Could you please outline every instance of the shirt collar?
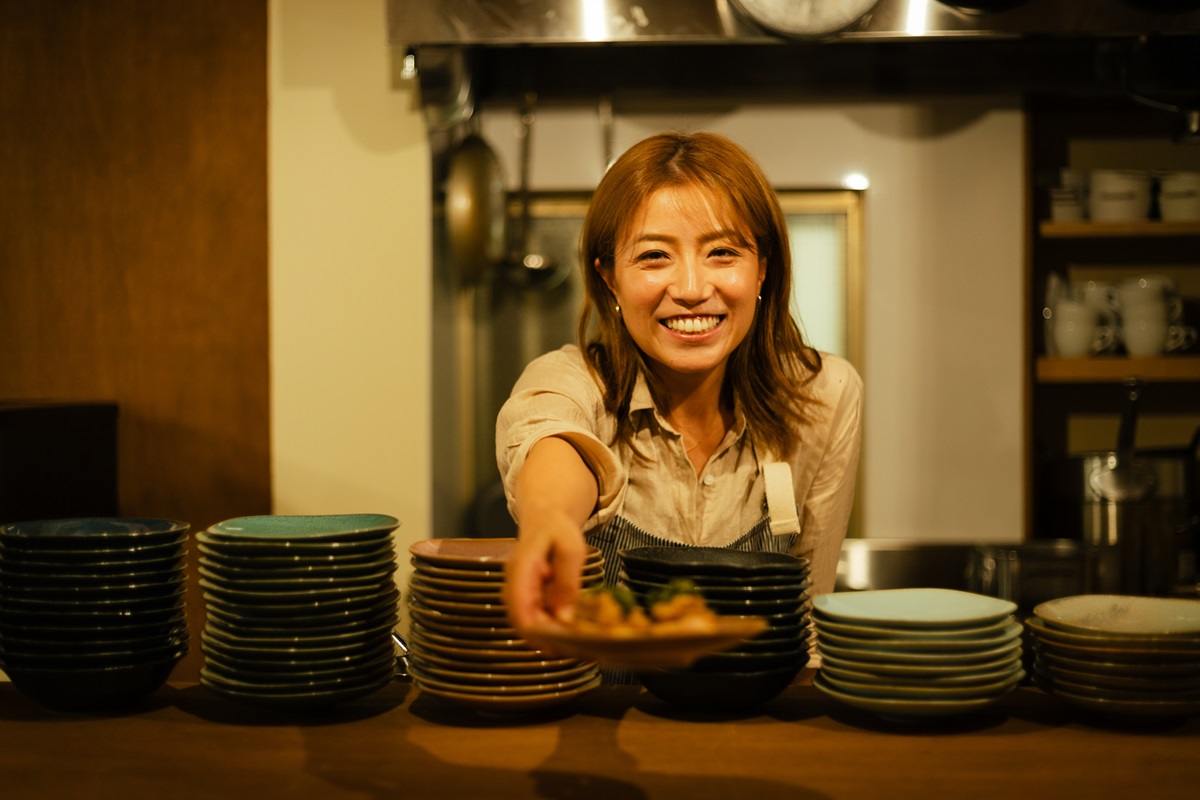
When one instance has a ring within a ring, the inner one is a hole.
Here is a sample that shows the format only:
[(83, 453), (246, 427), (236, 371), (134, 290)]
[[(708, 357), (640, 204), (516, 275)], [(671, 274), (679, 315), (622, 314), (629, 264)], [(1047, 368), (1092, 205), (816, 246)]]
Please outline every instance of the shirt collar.
[[(631, 396), (630, 403), (630, 415), (639, 412), (649, 412), (653, 414), (660, 426), (670, 431), (675, 432), (659, 412), (654, 403), (644, 375), (639, 369)], [(731, 431), (734, 441), (740, 440), (745, 434), (747, 429), (747, 422), (742, 410), (735, 397), (735, 419)]]

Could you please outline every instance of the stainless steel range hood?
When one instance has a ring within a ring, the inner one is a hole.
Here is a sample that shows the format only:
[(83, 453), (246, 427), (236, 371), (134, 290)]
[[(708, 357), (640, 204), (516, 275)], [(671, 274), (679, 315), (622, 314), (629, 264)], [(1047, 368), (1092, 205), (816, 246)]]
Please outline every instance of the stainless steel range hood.
[(389, 41), (396, 45), (470, 44), (481, 45), (636, 43), (651, 44), (731, 44), (768, 43), (807, 38), (806, 34), (832, 40), (909, 40), (925, 38), (981, 38), (1176, 35), (1200, 32), (1200, 2), (1188, 0), (877, 0), (619, 0), (388, 0)]

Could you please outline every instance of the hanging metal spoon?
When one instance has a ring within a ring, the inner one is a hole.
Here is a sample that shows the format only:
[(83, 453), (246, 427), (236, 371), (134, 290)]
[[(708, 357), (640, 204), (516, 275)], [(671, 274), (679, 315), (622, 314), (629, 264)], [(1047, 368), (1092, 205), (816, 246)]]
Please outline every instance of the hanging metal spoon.
[(1104, 464), (1091, 475), (1092, 488), (1102, 497), (1112, 502), (1136, 502), (1146, 499), (1156, 490), (1156, 478), (1135, 455), (1136, 426), (1142, 382), (1134, 377), (1125, 381), (1127, 395), (1118, 433), (1117, 450), (1109, 455)]
[(531, 211), (530, 173), (531, 169), (532, 137), (537, 97), (535, 92), (527, 92), (522, 106), (520, 133), (521, 140), (520, 189), (520, 214), (505, 271), (506, 278), (515, 285), (527, 288), (550, 288), (559, 284), (565, 276), (565, 272), (553, 257), (546, 254), (530, 252), (529, 247)]

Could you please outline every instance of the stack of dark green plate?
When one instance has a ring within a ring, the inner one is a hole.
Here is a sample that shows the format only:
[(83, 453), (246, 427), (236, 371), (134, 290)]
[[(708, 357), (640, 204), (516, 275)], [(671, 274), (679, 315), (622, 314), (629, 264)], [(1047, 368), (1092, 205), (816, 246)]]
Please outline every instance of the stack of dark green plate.
[(163, 685), (188, 648), (185, 596), (187, 522), (157, 519), (77, 518), (13, 523), (0, 528), (0, 665), (15, 687), (47, 709), (64, 712), (106, 712), (132, 708)]
[(783, 553), (738, 551), (729, 548), (653, 546), (621, 550), (622, 568), (618, 578), (646, 606), (653, 594), (684, 578), (701, 592), (709, 608), (719, 615), (763, 617), (768, 625), (762, 633), (725, 651), (705, 655), (687, 667), (638, 670), (636, 677), (653, 695), (689, 711), (740, 712), (759, 706), (782, 692), (808, 662), (810, 564), (807, 559)]

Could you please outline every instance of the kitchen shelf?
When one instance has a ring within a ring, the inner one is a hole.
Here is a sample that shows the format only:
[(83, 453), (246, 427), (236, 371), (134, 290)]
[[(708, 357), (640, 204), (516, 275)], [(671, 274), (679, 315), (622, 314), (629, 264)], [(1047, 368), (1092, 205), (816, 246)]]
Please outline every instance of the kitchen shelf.
[(1082, 238), (1147, 237), (1177, 237), (1200, 236), (1200, 221), (1090, 222), (1086, 221), (1072, 222), (1042, 221), (1040, 225), (1040, 232), (1043, 238)]
[(1077, 510), (1064, 510), (1053, 480), (1061, 460), (1099, 440), (1099, 428), (1118, 421), (1128, 408), (1130, 395), (1123, 385), (1133, 378), (1148, 387), (1139, 396), (1139, 413), (1153, 426), (1155, 440), (1172, 439), (1200, 415), (1200, 355), (1195, 348), (1156, 357), (1101, 356), (1073, 359), (1047, 357), (1047, 329), (1042, 316), (1044, 293), (1051, 274), (1068, 281), (1092, 274), (1114, 282), (1139, 275), (1162, 272), (1178, 282), (1188, 323), (1195, 325), (1200, 277), (1200, 221), (1054, 221), (1047, 181), (1060, 179), (1063, 168), (1084, 169), (1119, 163), (1130, 168), (1188, 169), (1194, 156), (1177, 148), (1157, 109), (1141, 107), (1116, 97), (1031, 96), (1027, 97), (1027, 135), (1024, 350), (1025, 402), (1024, 444), (1027, 539), (1050, 538), (1076, 534)]
[(1130, 377), (1155, 382), (1200, 382), (1200, 356), (1172, 356), (1155, 358), (1103, 357), (1069, 359), (1041, 357), (1036, 360), (1036, 378), (1039, 384), (1073, 383), (1119, 383)]

